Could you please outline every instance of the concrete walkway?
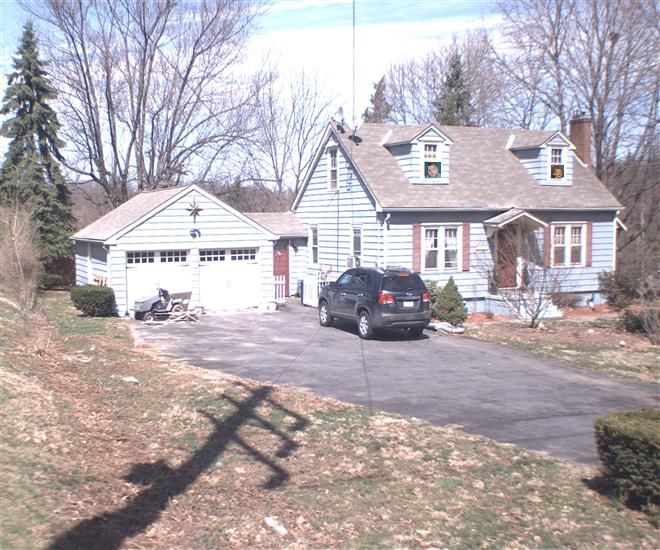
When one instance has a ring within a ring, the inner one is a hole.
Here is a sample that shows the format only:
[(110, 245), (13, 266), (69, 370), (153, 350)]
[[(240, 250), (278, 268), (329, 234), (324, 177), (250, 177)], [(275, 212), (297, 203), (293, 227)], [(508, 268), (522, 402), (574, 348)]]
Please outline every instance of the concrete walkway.
[(265, 382), (304, 388), (317, 394), (384, 411), (422, 418), (438, 425), (459, 424), (467, 431), (585, 465), (599, 465), (593, 438), (593, 420), (611, 410), (657, 406), (660, 386), (605, 377), (501, 346), (456, 336), (443, 336), (426, 331), (421, 337), (412, 340), (402, 333), (391, 333), (370, 341), (360, 340), (352, 324), (341, 324), (328, 328), (319, 327), (315, 309), (301, 307), (297, 301), (291, 301), (280, 311), (271, 313), (241, 312), (204, 316), (201, 322), (154, 325), (131, 321), (137, 344), (157, 345), (164, 356), (191, 364)]

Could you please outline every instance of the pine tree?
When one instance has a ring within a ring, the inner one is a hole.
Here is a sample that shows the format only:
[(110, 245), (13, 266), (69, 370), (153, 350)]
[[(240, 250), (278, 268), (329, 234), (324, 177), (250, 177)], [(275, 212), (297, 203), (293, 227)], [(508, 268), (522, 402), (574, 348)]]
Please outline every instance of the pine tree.
[(435, 303), (435, 314), (439, 320), (451, 323), (453, 325), (461, 325), (467, 318), (467, 310), (463, 304), (463, 300), (452, 277), (451, 276), (446, 285), (437, 295)]
[(0, 170), (0, 204), (6, 205), (18, 203), (30, 210), (35, 226), (36, 244), (40, 252), (41, 260), (47, 267), (64, 258), (71, 256), (72, 246), (69, 239), (74, 227), (71, 197), (59, 165), (61, 159), (60, 148), (64, 145), (57, 135), (60, 125), (55, 112), (47, 102), (56, 99), (57, 93), (50, 83), (44, 62), (39, 60), (38, 43), (32, 24), (27, 23), (14, 62), (14, 72), (8, 75), (9, 80), (0, 113), (10, 117), (0, 127), (0, 135), (11, 139), (5, 159)]
[(364, 123), (384, 123), (388, 121), (392, 109), (385, 96), (385, 90), (386, 86), (385, 81), (385, 76), (383, 76), (378, 83), (374, 84), (374, 93), (370, 98), (371, 107), (368, 107), (363, 114)]
[(439, 97), (433, 104), (436, 119), (439, 124), (454, 126), (472, 126), (471, 115), (472, 106), (470, 105), (471, 97), (470, 91), (465, 81), (463, 70), (463, 66), (460, 54), (456, 53), (451, 57), (450, 64)]

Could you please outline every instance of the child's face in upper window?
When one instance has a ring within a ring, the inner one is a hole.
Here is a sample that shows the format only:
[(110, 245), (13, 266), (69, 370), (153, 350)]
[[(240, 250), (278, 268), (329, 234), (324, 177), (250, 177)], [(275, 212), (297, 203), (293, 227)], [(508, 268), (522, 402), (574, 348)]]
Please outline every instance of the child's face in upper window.
[(562, 178), (563, 176), (563, 170), (561, 166), (554, 166), (552, 170), (552, 174), (554, 178)]
[(433, 164), (428, 164), (427, 169), (428, 177), (437, 177), (438, 173), (438, 169), (437, 165)]

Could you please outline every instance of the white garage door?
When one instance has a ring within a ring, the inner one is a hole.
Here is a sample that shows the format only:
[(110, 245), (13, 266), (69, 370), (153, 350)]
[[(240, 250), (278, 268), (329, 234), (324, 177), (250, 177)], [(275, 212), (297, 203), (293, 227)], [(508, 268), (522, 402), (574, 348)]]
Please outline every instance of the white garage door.
[(159, 287), (167, 290), (171, 293), (188, 292), (192, 291), (192, 282), (191, 271), (188, 260), (189, 254), (187, 250), (168, 250), (166, 251), (147, 251), (127, 252), (127, 275), (128, 297), (128, 308), (132, 309), (135, 301), (156, 294)]
[(240, 249), (220, 249), (200, 250), (200, 288), (201, 304), (207, 309), (216, 311), (221, 310), (234, 309), (258, 306), (260, 302), (260, 272), (257, 260), (258, 249), (254, 248)]

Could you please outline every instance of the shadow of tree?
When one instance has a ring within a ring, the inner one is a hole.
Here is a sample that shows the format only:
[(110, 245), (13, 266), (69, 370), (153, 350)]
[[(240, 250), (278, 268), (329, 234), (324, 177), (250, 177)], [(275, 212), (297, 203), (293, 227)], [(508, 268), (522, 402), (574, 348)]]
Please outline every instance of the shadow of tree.
[(282, 443), (275, 456), (281, 458), (289, 456), (299, 446), (292, 438), (273, 424), (256, 413), (256, 408), (264, 402), (296, 420), (288, 431), (301, 431), (308, 425), (308, 420), (296, 413), (289, 410), (269, 397), (273, 387), (263, 386), (253, 390), (238, 382), (237, 385), (249, 390), (249, 396), (241, 401), (224, 394), (218, 398), (230, 401), (237, 409), (231, 416), (222, 421), (205, 411), (197, 411), (210, 421), (214, 428), (206, 443), (178, 468), (172, 468), (163, 460), (151, 463), (135, 464), (124, 478), (127, 482), (148, 486), (120, 509), (99, 515), (81, 522), (55, 539), (49, 546), (50, 550), (93, 549), (119, 549), (124, 540), (142, 532), (157, 521), (171, 499), (183, 493), (226, 449), (230, 443), (235, 443), (255, 459), (269, 468), (272, 474), (262, 487), (271, 490), (283, 485), (291, 476), (274, 461), (242, 439), (238, 434), (239, 428), (251, 420), (279, 437)]

